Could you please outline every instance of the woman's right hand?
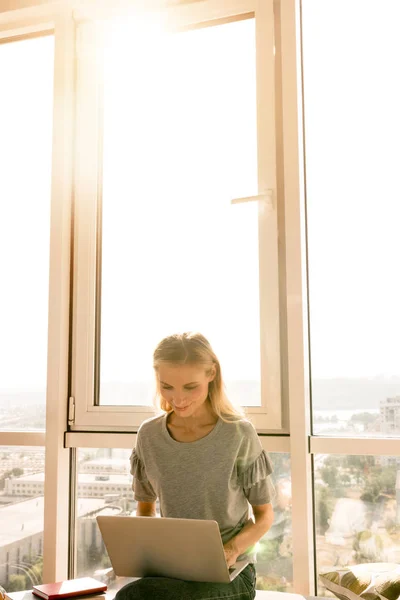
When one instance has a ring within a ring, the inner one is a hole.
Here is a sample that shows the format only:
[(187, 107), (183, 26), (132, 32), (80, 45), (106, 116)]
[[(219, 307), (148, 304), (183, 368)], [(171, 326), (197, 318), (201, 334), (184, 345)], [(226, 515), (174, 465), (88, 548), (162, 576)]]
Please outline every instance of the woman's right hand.
[(156, 502), (146, 502), (138, 501), (137, 504), (136, 516), (156, 517)]
[(228, 568), (232, 566), (236, 563), (239, 554), (233, 541), (232, 539), (225, 544), (224, 545), (224, 551), (227, 564)]

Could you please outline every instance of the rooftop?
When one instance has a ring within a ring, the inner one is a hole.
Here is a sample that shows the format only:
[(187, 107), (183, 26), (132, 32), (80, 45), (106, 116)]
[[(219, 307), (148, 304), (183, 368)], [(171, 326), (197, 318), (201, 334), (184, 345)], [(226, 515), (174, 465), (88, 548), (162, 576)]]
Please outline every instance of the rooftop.
[[(132, 476), (125, 474), (121, 474), (105, 473), (101, 474), (89, 473), (80, 473), (78, 476), (78, 485), (86, 483), (97, 484), (120, 484), (131, 485)], [(44, 482), (44, 471), (36, 473), (13, 478), (13, 482), (24, 483)], [(100, 477), (104, 477), (104, 479), (95, 479)]]
[[(1, 546), (5, 546), (12, 543), (34, 535), (43, 531), (44, 501), (43, 495), (41, 496), (0, 507), (1, 537)], [(77, 510), (78, 518), (97, 510), (104, 508), (108, 511), (111, 509), (105, 505), (104, 499), (100, 498), (83, 498), (78, 500), (77, 505)]]

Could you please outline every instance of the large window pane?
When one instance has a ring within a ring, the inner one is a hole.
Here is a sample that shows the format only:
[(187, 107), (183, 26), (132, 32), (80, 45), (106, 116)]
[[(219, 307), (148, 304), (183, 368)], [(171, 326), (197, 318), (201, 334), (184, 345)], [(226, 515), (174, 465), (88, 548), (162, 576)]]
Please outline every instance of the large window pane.
[(106, 582), (111, 590), (131, 581), (131, 578), (116, 578), (109, 575), (108, 570), (111, 565), (96, 520), (97, 515), (128, 515), (136, 511), (136, 502), (133, 497), (132, 484), (132, 477), (129, 472), (130, 468), (129, 456), (132, 450), (120, 449), (92, 449), (86, 448), (77, 450), (78, 470), (77, 503), (76, 543), (77, 552), (76, 577), (91, 576)]
[[(130, 580), (125, 578), (112, 578), (106, 570), (111, 566), (96, 520), (97, 515), (123, 515), (136, 514), (136, 502), (133, 498), (132, 485), (132, 478), (129, 472), (129, 462), (130, 450), (114, 449), (78, 449), (78, 484), (77, 505), (78, 513), (76, 534), (77, 552), (77, 576), (93, 576), (104, 579), (113, 589)], [(274, 500), (274, 523), (271, 529), (258, 543), (257, 560), (257, 588), (266, 590), (271, 589), (286, 591), (293, 591), (291, 485), (290, 458), (288, 454), (278, 453), (271, 453), (271, 459), (274, 465), (273, 483), (277, 492)], [(159, 517), (159, 505), (157, 500), (156, 509)]]
[(8, 592), (30, 589), (34, 584), (42, 583), (43, 550), (44, 482), (44, 447), (12, 447), (1, 446), (0, 452), (0, 583)]
[[(400, 491), (400, 457), (384, 457), (345, 455), (315, 455), (315, 489), (317, 574), (352, 564), (375, 562), (383, 562), (398, 563), (400, 559), (400, 509), (399, 505)], [(318, 591), (318, 595), (329, 595), (322, 585)]]
[(276, 495), (273, 501), (274, 515), (274, 521), (270, 530), (258, 543), (257, 563), (256, 567), (257, 573), (257, 589), (293, 592), (293, 560), (292, 537), (292, 507), (291, 484), (291, 470), (290, 455), (285, 453), (270, 453), (271, 460), (274, 466), (273, 479)]
[(378, 4), (361, 0), (303, 0), (303, 32), (304, 56), (307, 189), (311, 338), (311, 357), (314, 434), (391, 436), (400, 434), (400, 367), (398, 342), (400, 335), (400, 280), (398, 276), (400, 201), (397, 172), (400, 156), (400, 88), (393, 74), (398, 71), (400, 51), (398, 31), (400, 20), (400, 3), (396, 0), (383, 0)]
[(104, 97), (104, 133), (100, 399), (101, 404), (150, 404), (153, 392), (152, 353), (156, 344), (165, 335), (184, 330), (199, 330), (209, 338), (221, 360), (230, 398), (246, 405), (260, 405), (260, 373), (258, 257), (258, 202), (231, 205), (231, 199), (257, 194), (257, 152), (254, 18), (242, 21), (169, 35), (119, 28), (110, 38), (105, 54)]
[(53, 87), (53, 64), (54, 44), (53, 35), (15, 42), (0, 44), (0, 71), (1, 75), (0, 118), (0, 257), (1, 294), (0, 300), (0, 430), (43, 430), (45, 426), (45, 402), (47, 355), (47, 330), (50, 212), (51, 155)]

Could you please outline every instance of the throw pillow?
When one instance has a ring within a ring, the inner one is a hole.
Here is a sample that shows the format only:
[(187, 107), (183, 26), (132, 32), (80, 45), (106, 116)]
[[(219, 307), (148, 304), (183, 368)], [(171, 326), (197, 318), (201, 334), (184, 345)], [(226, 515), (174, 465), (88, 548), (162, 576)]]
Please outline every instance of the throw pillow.
[(364, 600), (397, 600), (400, 595), (400, 565), (393, 563), (366, 563), (342, 568), (319, 574), (320, 579), (326, 588), (341, 600), (358, 600), (361, 598)]

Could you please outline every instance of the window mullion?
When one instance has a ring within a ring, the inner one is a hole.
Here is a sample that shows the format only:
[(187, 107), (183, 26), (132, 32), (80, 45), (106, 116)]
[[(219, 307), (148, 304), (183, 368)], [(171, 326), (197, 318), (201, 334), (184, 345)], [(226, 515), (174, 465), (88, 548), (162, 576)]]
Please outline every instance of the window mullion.
[(45, 432), (16, 431), (0, 431), (0, 446), (44, 446), (46, 436)]
[(307, 300), (305, 280), (303, 276), (304, 266), (303, 196), (301, 184), (302, 173), (300, 152), (301, 146), (301, 114), (298, 107), (298, 98), (301, 93), (299, 82), (300, 61), (299, 46), (298, 0), (287, 0), (275, 3), (276, 41), (276, 60), (281, 62), (282, 74), (281, 84), (282, 98), (281, 112), (283, 170), (285, 230), (287, 339), (287, 365), (291, 451), (292, 486), (293, 579), (295, 592), (306, 595), (315, 594), (315, 555), (313, 509), (312, 458), (309, 451), (310, 419), (307, 324), (305, 320)]
[(275, 102), (274, 28), (273, 0), (256, 2), (256, 66), (257, 88), (257, 134), (258, 156), (258, 194), (269, 194), (270, 206), (264, 201), (259, 201), (259, 278), (260, 300), (260, 341), (261, 387), (262, 406), (266, 409), (266, 428), (271, 429), (282, 429), (280, 355), (279, 283), (278, 233), (276, 169)]
[(357, 455), (394, 456), (400, 455), (400, 438), (378, 438), (374, 439), (370, 437), (361, 438), (339, 437), (331, 437), (313, 436), (310, 440), (310, 450), (312, 454), (334, 454)]
[(45, 496), (43, 553), (44, 557), (43, 574), (43, 581), (59, 581), (67, 578), (69, 487), (69, 451), (63, 447), (67, 411), (68, 379), (70, 284), (71, 219), (72, 205), (72, 147), (74, 83), (74, 24), (71, 16), (67, 15), (55, 20), (54, 106), (53, 125), (52, 189), (52, 201), (50, 231), (50, 258), (47, 393), (46, 422)]
[(77, 67), (76, 87), (76, 112), (75, 203), (74, 300), (73, 331), (72, 386), (72, 393), (76, 401), (76, 419), (80, 422), (84, 421), (94, 402), (95, 352), (97, 241), (98, 185), (100, 168), (99, 159), (99, 138), (100, 134), (99, 113), (99, 90), (101, 62), (99, 37), (102, 30), (94, 23), (81, 23), (77, 25), (76, 39)]

